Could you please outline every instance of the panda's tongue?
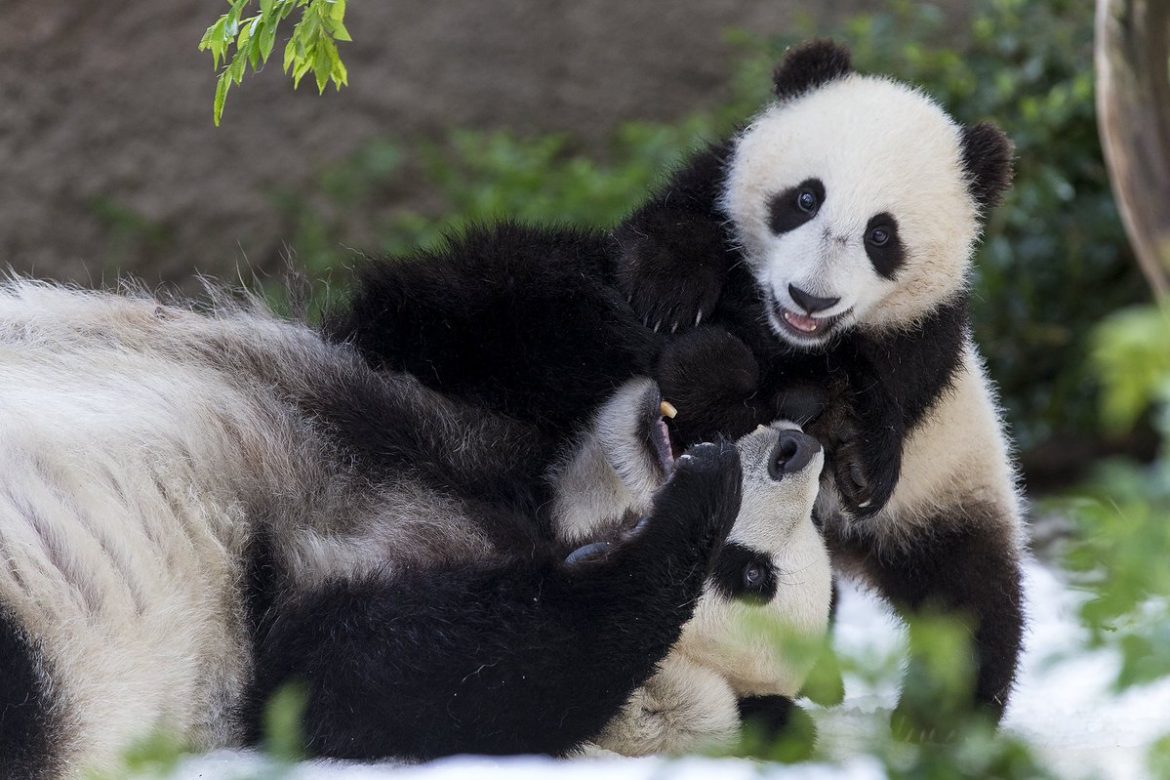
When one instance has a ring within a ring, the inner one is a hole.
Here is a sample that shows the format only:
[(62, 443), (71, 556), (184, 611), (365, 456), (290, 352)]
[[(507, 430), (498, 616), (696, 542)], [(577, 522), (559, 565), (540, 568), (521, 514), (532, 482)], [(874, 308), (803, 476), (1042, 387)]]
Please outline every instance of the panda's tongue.
[(798, 330), (807, 333), (815, 332), (818, 328), (818, 323), (814, 318), (794, 313), (788, 310), (783, 310), (783, 316), (785, 321)]

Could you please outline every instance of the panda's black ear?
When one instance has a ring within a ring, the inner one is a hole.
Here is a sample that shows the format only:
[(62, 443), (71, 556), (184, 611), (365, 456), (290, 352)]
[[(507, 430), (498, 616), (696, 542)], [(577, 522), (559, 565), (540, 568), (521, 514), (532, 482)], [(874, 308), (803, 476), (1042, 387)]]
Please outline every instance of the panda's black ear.
[(774, 72), (774, 94), (781, 100), (793, 98), (852, 73), (851, 56), (848, 48), (828, 39), (816, 39), (791, 48)]
[(997, 207), (1010, 186), (1013, 176), (1013, 144), (1003, 131), (991, 123), (983, 122), (962, 128), (962, 159), (968, 188), (981, 211)]

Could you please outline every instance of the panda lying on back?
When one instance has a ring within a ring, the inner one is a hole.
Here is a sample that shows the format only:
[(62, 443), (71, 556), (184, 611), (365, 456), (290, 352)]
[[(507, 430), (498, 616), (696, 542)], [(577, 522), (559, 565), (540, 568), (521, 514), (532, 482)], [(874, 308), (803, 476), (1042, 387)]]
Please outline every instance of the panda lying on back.
[[(747, 520), (723, 546), (741, 503), (741, 469), (736, 447), (712, 443), (672, 452), (654, 382), (634, 376), (617, 387), (574, 436), (553, 441), (531, 425), (439, 395), (406, 375), (372, 371), (352, 349), (254, 309), (221, 304), (211, 315), (145, 297), (86, 292), (11, 281), (0, 286), (0, 761), (5, 780), (78, 777), (84, 769), (116, 770), (116, 758), (134, 742), (161, 728), (196, 750), (255, 741), (264, 702), (280, 685), (300, 680), (308, 693), (304, 732), (313, 756), (425, 758), (456, 753), (573, 752), (592, 740), (619, 749), (687, 746), (689, 739), (723, 739), (736, 727), (739, 698), (794, 695), (800, 672), (724, 675), (725, 652), (708, 632), (742, 595), (763, 598), (813, 632), (824, 629), (828, 610), (828, 558), (810, 522), (822, 457), (814, 440), (795, 432), (767, 428), (745, 437)], [(670, 717), (628, 708), (649, 681), (653, 691), (672, 691)], [(791, 583), (782, 567), (810, 566), (806, 582)], [(696, 703), (694, 669), (711, 683)], [(658, 669), (683, 634), (678, 654)]]
[[(841, 567), (862, 573), (898, 606), (911, 611), (935, 604), (974, 621), (978, 702), (998, 716), (1010, 695), (1022, 634), (1020, 510), (1013, 471), (992, 390), (970, 337), (966, 313), (967, 277), (981, 213), (996, 203), (1010, 178), (1010, 144), (992, 126), (959, 127), (928, 97), (897, 82), (850, 73), (848, 52), (829, 43), (814, 43), (791, 52), (776, 73), (777, 102), (733, 141), (694, 158), (659, 196), (610, 235), (504, 224), (470, 231), (441, 250), (367, 265), (350, 303), (328, 323), (332, 338), (354, 344), (374, 367), (409, 372), (431, 387), (534, 425), (554, 441), (574, 435), (615, 388), (631, 376), (654, 375), (679, 412), (670, 429), (683, 444), (721, 433), (735, 437), (773, 419), (811, 419), (830, 450), (833, 476), (819, 511)], [(931, 727), (927, 711), (917, 725)]]

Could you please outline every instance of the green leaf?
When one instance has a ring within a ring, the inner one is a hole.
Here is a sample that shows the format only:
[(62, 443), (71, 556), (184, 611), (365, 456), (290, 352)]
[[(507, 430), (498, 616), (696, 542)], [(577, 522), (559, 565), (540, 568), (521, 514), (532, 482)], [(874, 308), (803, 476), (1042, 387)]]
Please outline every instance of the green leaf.
[(319, 93), (323, 93), (333, 68), (333, 62), (337, 57), (336, 49), (328, 39), (322, 39), (318, 44), (313, 64), (313, 69)]
[(283, 65), (283, 72), (287, 74), (290, 73), (290, 70), (298, 60), (298, 50), (299, 46), (298, 42), (295, 38), (291, 38), (285, 46)]
[(213, 107), (213, 121), (216, 128), (220, 125), (227, 95), (231, 85), (231, 81), (226, 71), (218, 77)]

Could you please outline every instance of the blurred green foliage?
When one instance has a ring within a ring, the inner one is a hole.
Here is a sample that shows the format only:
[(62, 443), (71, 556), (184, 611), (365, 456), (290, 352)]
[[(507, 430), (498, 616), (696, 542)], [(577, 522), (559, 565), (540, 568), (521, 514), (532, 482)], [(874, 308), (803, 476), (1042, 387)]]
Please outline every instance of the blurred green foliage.
[(1119, 689), (1170, 675), (1170, 567), (1165, 566), (1170, 557), (1170, 309), (1152, 306), (1120, 311), (1098, 326), (1093, 364), (1103, 381), (1102, 413), (1114, 426), (1131, 426), (1148, 410), (1163, 441), (1162, 458), (1148, 464), (1118, 459), (1101, 465), (1073, 506), (1072, 516), (1078, 520), (1081, 529), (1067, 556), (1067, 565), (1091, 595), (1082, 608), (1082, 617), (1091, 634), (1091, 645), (1114, 645), (1122, 651), (1124, 662), (1117, 681)]
[[(1111, 648), (1122, 658), (1114, 687), (1120, 691), (1170, 676), (1170, 546), (1170, 309), (1151, 305), (1119, 311), (1100, 324), (1093, 335), (1092, 367), (1102, 383), (1101, 417), (1112, 430), (1124, 430), (1148, 418), (1162, 438), (1161, 458), (1150, 464), (1118, 459), (1100, 464), (1093, 478), (1073, 498), (1055, 502), (1056, 508), (1075, 521), (1076, 532), (1068, 543), (1063, 562), (1075, 585), (1087, 593), (1080, 611), (1090, 648)], [(1170, 771), (1170, 740), (1170, 736), (1154, 744), (1149, 757), (1151, 776), (1166, 777)]]
[(1086, 368), (1090, 327), (1111, 310), (1145, 299), (1147, 291), (1132, 259), (1111, 196), (1097, 136), (1092, 83), (1092, 4), (1070, 0), (976, 0), (960, 30), (933, 6), (896, 1), (883, 12), (857, 16), (827, 30), (799, 23), (785, 39), (764, 42), (740, 32), (729, 37), (744, 53), (725, 106), (672, 125), (634, 122), (619, 128), (602, 153), (587, 156), (568, 135), (521, 138), (508, 134), (455, 131), (444, 141), (397, 145), (384, 141), (321, 174), (316, 187), (279, 196), (299, 260), (313, 275), (330, 277), (352, 257), (353, 226), (348, 219), (355, 208), (397, 191), (391, 202), (414, 201), (425, 207), (387, 209), (375, 225), (362, 225), (366, 250), (393, 254), (428, 244), (468, 224), (506, 217), (600, 227), (615, 223), (642, 201), (675, 161), (702, 141), (722, 136), (765, 104), (770, 84), (769, 72), (784, 47), (812, 35), (827, 35), (849, 43), (860, 71), (889, 74), (920, 85), (964, 123), (990, 119), (1002, 125), (1017, 144), (1017, 182), (1006, 203), (994, 213), (978, 255), (974, 319), (977, 335), (1000, 387), (1019, 445), (1025, 450), (1057, 435), (1092, 437), (1098, 433), (1096, 384)]

